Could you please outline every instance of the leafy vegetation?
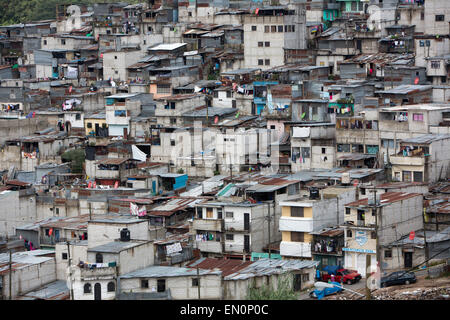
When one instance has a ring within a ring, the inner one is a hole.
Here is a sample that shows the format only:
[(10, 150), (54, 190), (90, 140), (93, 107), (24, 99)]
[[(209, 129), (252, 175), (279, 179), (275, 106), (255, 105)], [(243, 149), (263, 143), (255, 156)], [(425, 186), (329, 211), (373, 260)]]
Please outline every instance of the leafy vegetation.
[(83, 171), (83, 164), (85, 160), (85, 153), (84, 149), (73, 149), (75, 150), (70, 150), (63, 153), (61, 157), (64, 163), (65, 162), (71, 162), (71, 172), (74, 173), (82, 173)]
[(263, 284), (261, 287), (257, 288), (254, 285), (248, 288), (247, 300), (298, 300), (298, 294), (294, 292), (292, 285), (293, 279), (293, 275), (289, 273), (287, 274), (283, 274), (278, 277), (277, 286), (275, 290), (271, 285)]

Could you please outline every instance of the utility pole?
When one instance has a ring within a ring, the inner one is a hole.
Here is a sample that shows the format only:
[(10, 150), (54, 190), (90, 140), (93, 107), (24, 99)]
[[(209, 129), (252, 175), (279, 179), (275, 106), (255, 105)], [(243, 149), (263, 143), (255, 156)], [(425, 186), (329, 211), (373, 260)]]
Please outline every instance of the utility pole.
[(9, 300), (12, 300), (12, 251), (10, 248), (9, 255)]
[(423, 216), (422, 214), (423, 221), (424, 239), (425, 248), (425, 252), (426, 264), (427, 272), (428, 276), (430, 276), (429, 259), (428, 242), (427, 244), (426, 232), (425, 219), (426, 209), (424, 206), (423, 211)]
[(70, 285), (71, 289), (70, 287), (71, 295), (70, 293), (71, 299), (72, 300), (74, 300), (73, 285), (72, 280), (71, 265), (70, 247), (70, 242), (68, 241), (65, 243), (67, 244), (68, 256), (68, 265), (69, 269)]
[(367, 271), (371, 265), (371, 256), (368, 254), (366, 254), (366, 279), (365, 290), (366, 300), (371, 300), (372, 298), (371, 291), (368, 285), (368, 279), (367, 281), (368, 276)]
[(267, 218), (268, 222), (268, 248), (269, 260), (271, 257), (271, 245), (270, 247), (271, 241), (271, 231), (270, 224), (271, 220), (270, 211), (270, 202), (267, 202), (268, 208), (268, 214)]
[(197, 283), (198, 293), (198, 297), (199, 301), (201, 299), (200, 296), (200, 280), (199, 273), (199, 269), (198, 265), (196, 269), (197, 273)]

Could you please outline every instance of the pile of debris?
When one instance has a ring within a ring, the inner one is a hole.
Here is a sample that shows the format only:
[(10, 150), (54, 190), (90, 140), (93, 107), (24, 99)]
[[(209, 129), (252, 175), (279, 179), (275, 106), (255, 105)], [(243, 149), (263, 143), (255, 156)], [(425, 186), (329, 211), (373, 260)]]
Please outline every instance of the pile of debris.
[(373, 299), (378, 300), (450, 300), (450, 287), (441, 287), (439, 288), (416, 288), (412, 290), (404, 291), (397, 291), (379, 290), (375, 293), (373, 293)]

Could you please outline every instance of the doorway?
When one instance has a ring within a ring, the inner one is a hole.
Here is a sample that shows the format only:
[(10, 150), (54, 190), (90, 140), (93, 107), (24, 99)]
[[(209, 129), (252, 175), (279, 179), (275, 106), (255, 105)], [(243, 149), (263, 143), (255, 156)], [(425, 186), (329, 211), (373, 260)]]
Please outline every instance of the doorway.
[(293, 287), (294, 291), (300, 291), (301, 289), (301, 276), (303, 275), (299, 274), (294, 274), (293, 283)]
[(412, 268), (412, 252), (405, 252), (404, 255), (404, 267), (407, 268)]
[(100, 283), (96, 283), (94, 286), (94, 300), (101, 300), (101, 285)]

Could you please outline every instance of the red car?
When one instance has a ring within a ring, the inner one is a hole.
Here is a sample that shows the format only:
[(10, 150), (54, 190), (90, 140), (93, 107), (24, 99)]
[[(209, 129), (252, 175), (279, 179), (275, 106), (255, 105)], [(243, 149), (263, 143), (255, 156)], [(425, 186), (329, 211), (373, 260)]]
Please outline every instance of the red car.
[[(344, 269), (341, 269), (337, 270), (334, 276), (334, 281), (336, 282), (340, 282), (348, 284), (353, 284), (357, 282), (361, 279), (361, 276), (357, 271), (353, 270)], [(331, 274), (329, 273), (323, 273), (322, 276), (322, 280), (326, 282), (328, 282), (328, 280), (331, 280)]]

